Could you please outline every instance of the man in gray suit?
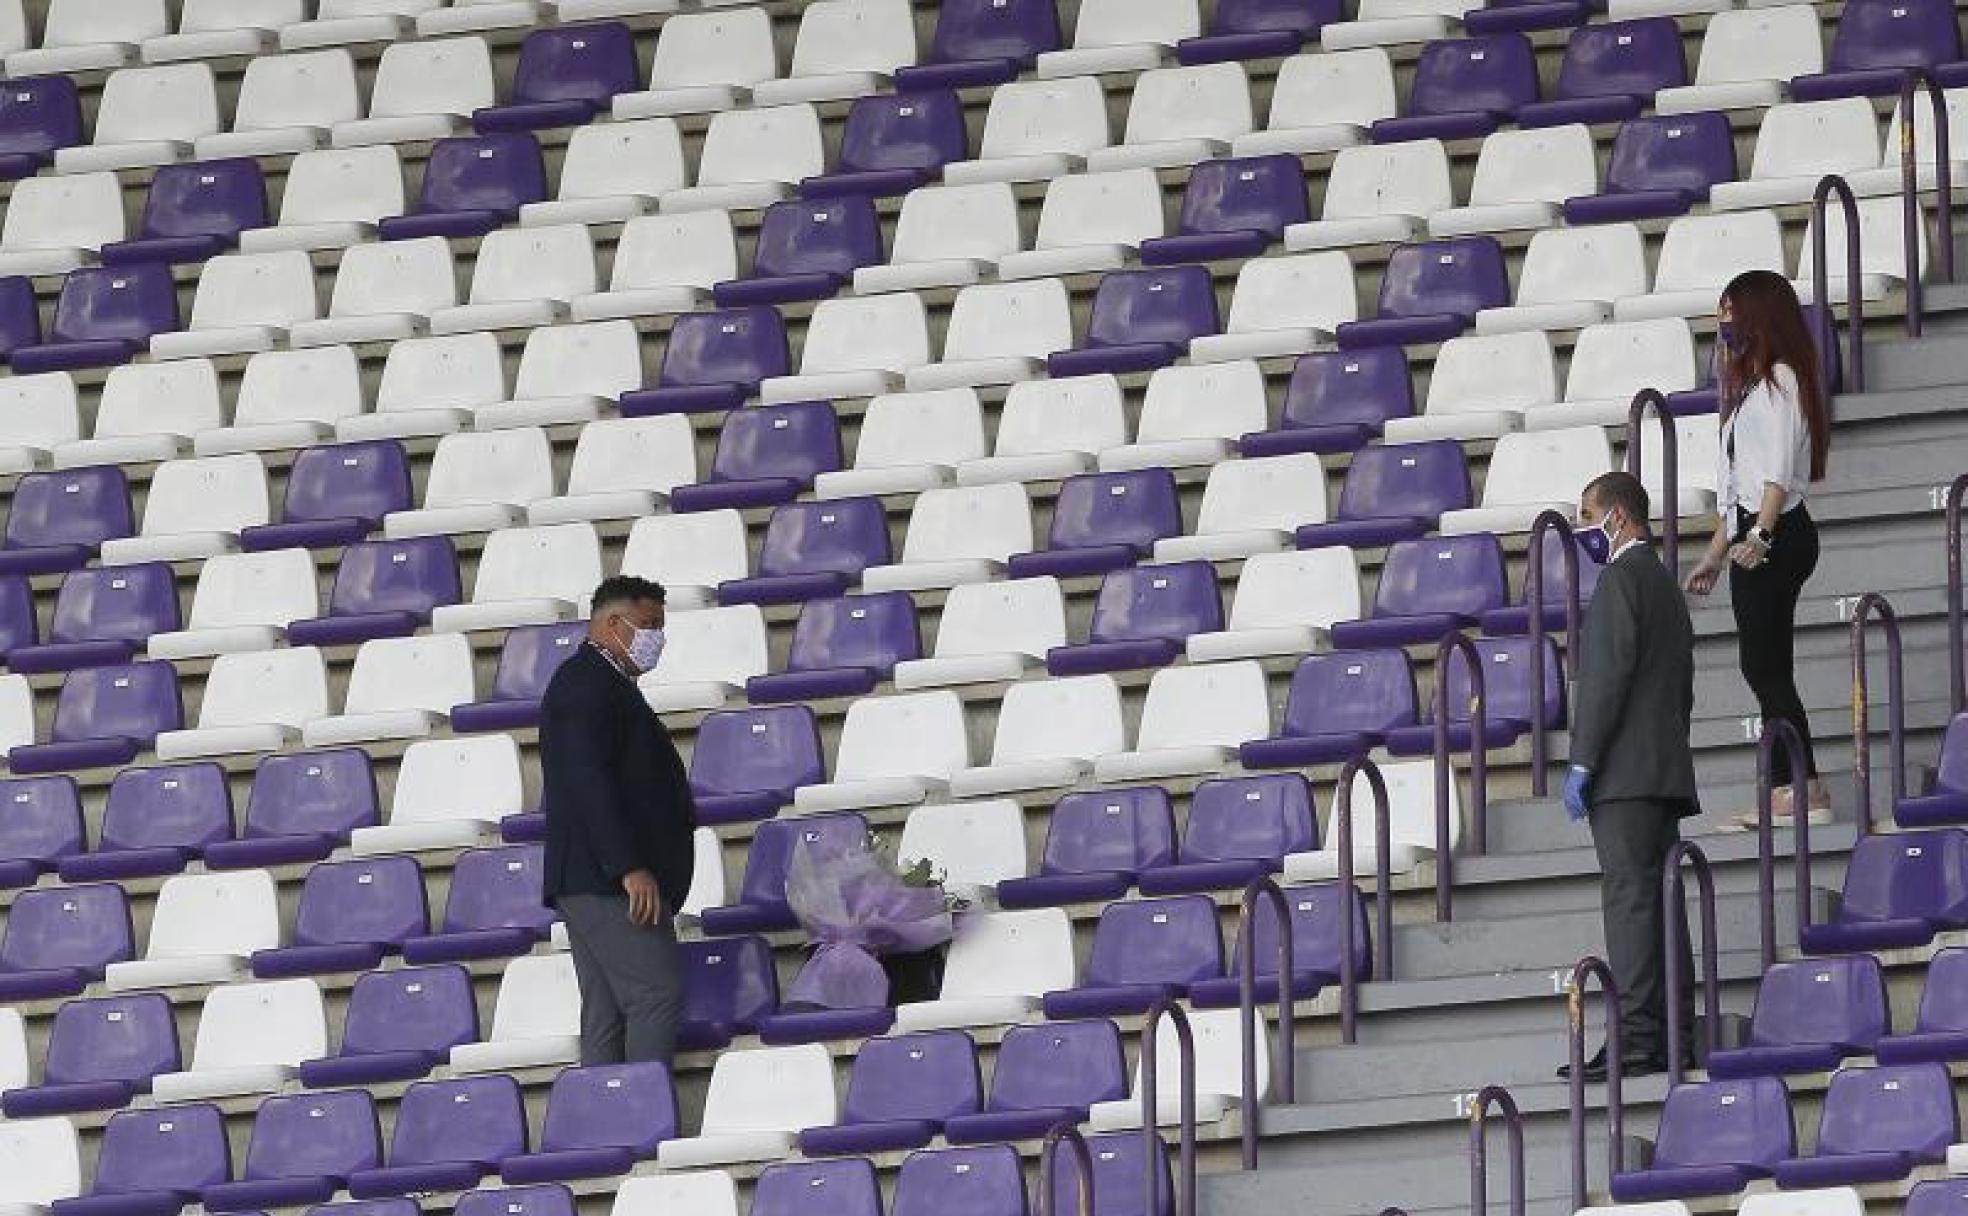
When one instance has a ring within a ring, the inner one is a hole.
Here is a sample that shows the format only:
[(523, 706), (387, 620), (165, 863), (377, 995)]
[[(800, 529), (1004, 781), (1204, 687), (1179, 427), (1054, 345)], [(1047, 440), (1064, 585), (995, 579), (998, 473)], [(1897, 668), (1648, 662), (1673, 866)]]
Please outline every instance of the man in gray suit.
[[(1593, 481), (1583, 492), (1577, 523), (1589, 548), (1603, 537), (1606, 561), (1576, 645), (1576, 678), (1565, 806), (1573, 820), (1588, 819), (1602, 872), (1602, 908), (1609, 963), (1620, 989), (1621, 1067), (1627, 1077), (1661, 1071), (1666, 1068), (1664, 920), (1661, 893), (1666, 856), (1679, 837), (1679, 820), (1699, 811), (1689, 734), (1693, 697), (1693, 630), (1680, 587), (1648, 542), (1649, 496), (1638, 478), (1616, 471)], [(1693, 982), (1683, 988), (1683, 1024), (1692, 1030)], [(1604, 1077), (1604, 1047), (1585, 1068), (1588, 1080)]]

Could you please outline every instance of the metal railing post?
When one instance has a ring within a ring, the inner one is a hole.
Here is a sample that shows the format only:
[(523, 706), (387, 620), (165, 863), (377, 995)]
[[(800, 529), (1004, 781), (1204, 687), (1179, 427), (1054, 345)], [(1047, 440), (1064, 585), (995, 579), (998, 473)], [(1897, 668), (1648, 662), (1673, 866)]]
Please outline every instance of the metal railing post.
[(1525, 1216), (1525, 1163), (1523, 1121), (1517, 1104), (1506, 1087), (1489, 1085), (1477, 1093), (1470, 1115), (1471, 1216), (1487, 1216), (1487, 1122), (1489, 1109), (1493, 1104), (1500, 1110), (1505, 1121), (1508, 1151), (1510, 1159), (1510, 1194), (1508, 1210), (1511, 1216)]
[(1934, 149), (1936, 158), (1937, 212), (1937, 272), (1942, 282), (1954, 282), (1954, 263), (1949, 123), (1944, 92), (1924, 68), (1912, 68), (1905, 74), (1899, 96), (1903, 242), (1907, 300), (1905, 331), (1909, 337), (1921, 337), (1924, 323), (1924, 285), (1918, 272), (1919, 238), (1925, 222), (1920, 202), (1916, 110), (1919, 92), (1924, 88), (1932, 104)]
[(1470, 733), (1471, 820), (1475, 851), (1479, 856), (1487, 851), (1487, 736), (1486, 685), (1481, 658), (1473, 643), (1457, 629), (1442, 637), (1435, 656), (1434, 739), (1436, 793), (1436, 868), (1437, 918), (1445, 922), (1452, 919), (1452, 871), (1449, 782), (1454, 781), (1451, 757), (1449, 711), (1450, 662), (1459, 653), (1468, 666), (1469, 690), (1466, 725)]
[[(1864, 321), (1860, 218), (1855, 196), (1843, 176), (1828, 173), (1820, 181), (1813, 196), (1811, 226), (1813, 306), (1824, 308), (1829, 330), (1829, 337), (1835, 348), (1837, 337), (1836, 316), (1828, 299), (1829, 277), (1826, 256), (1828, 245), (1826, 230), (1828, 198), (1835, 193), (1839, 199), (1846, 229), (1847, 309), (1848, 335), (1846, 365), (1846, 389), (1851, 392), (1864, 392), (1865, 385), (1863, 327)], [(1918, 276), (1918, 265), (1908, 264), (1906, 271), (1909, 280)]]
[(1545, 510), (1533, 522), (1530, 535), (1524, 597), (1529, 612), (1530, 672), (1535, 704), (1540, 712), (1534, 713), (1531, 729), (1532, 795), (1541, 798), (1548, 794), (1549, 728), (1541, 705), (1545, 684), (1547, 659), (1544, 642), (1548, 632), (1545, 623), (1544, 544), (1549, 543), (1553, 532), (1562, 546), (1567, 585), (1565, 601), (1565, 634), (1568, 647), (1577, 647), (1581, 616), (1579, 584), (1579, 562), (1575, 535), (1569, 521), (1557, 510)]
[[(1086, 1139), (1072, 1122), (1062, 1122), (1048, 1131), (1042, 1142), (1039, 1164), (1039, 1187), (1038, 1216), (1059, 1216), (1055, 1191), (1056, 1152), (1063, 1142), (1071, 1148), (1077, 1169), (1077, 1216), (1095, 1216), (1095, 1186), (1091, 1153)], [(1151, 1190), (1149, 1208), (1144, 1210), (1152, 1210), (1153, 1194)]]
[(1257, 1059), (1260, 1016), (1257, 994), (1256, 917), (1260, 899), (1268, 902), (1278, 918), (1278, 1035), (1273, 1045), (1275, 1069), (1280, 1078), (1280, 1090), (1287, 1102), (1296, 1102), (1295, 1009), (1295, 957), (1294, 932), (1289, 901), (1278, 884), (1268, 877), (1258, 877), (1244, 889), (1237, 936), (1243, 1109), (1242, 1128), (1243, 1169), (1257, 1169), (1262, 1099), (1257, 1090)]
[(1679, 503), (1678, 432), (1664, 396), (1656, 389), (1646, 388), (1636, 394), (1629, 408), (1625, 463), (1627, 472), (1636, 478), (1643, 478), (1644, 421), (1650, 410), (1659, 423), (1661, 434), (1661, 503), (1658, 508), (1662, 521), (1662, 549), (1664, 565), (1679, 579)]
[(1335, 847), (1338, 852), (1339, 883), (1346, 906), (1342, 909), (1341, 942), (1341, 1040), (1349, 1045), (1357, 1040), (1358, 978), (1355, 957), (1354, 916), (1348, 892), (1356, 891), (1352, 819), (1352, 794), (1356, 776), (1365, 774), (1374, 800), (1375, 871), (1376, 886), (1373, 974), (1385, 980), (1393, 977), (1390, 805), (1384, 778), (1379, 766), (1363, 753), (1348, 760), (1338, 774), (1335, 810)]
[(1680, 997), (1682, 986), (1695, 978), (1681, 973), (1687, 959), (1676, 940), (1687, 936), (1684, 880), (1680, 863), (1687, 861), (1695, 873), (1702, 935), (1702, 976), (1704, 1012), (1703, 1060), (1720, 1047), (1719, 947), (1713, 871), (1704, 851), (1693, 841), (1677, 841), (1668, 853), (1663, 878), (1663, 900), (1666, 959), (1666, 1027), (1669, 1058), (1668, 1071), (1670, 1087), (1681, 1085), (1685, 1075), (1682, 1041), (1683, 1032)]
[[(1761, 963), (1765, 971), (1776, 962), (1777, 950), (1775, 922), (1775, 877), (1772, 764), (1777, 746), (1785, 749), (1794, 784), (1803, 780), (1806, 771), (1804, 747), (1795, 727), (1784, 719), (1765, 720), (1757, 751), (1758, 797), (1758, 884)], [(1796, 909), (1797, 937), (1801, 944), (1810, 922), (1809, 884), (1811, 863), (1809, 845), (1808, 808), (1797, 808), (1792, 816), (1793, 822), (1798, 905)]]
[(1609, 1178), (1623, 1171), (1622, 1043), (1620, 1034), (1619, 989), (1610, 967), (1598, 957), (1586, 956), (1573, 967), (1565, 987), (1569, 1060), (1568, 1082), (1573, 1211), (1587, 1206), (1587, 1175), (1585, 1138), (1585, 986), (1588, 979), (1597, 977), (1603, 996), (1609, 1151)]
[(1189, 1018), (1182, 1006), (1164, 996), (1149, 1010), (1143, 1027), (1140, 1061), (1145, 1172), (1147, 1202), (1152, 1206), (1156, 1193), (1160, 1139), (1158, 1123), (1158, 1031), (1163, 1018), (1168, 1018), (1175, 1028), (1178, 1051), (1179, 1085), (1179, 1154), (1174, 1216), (1196, 1216), (1197, 1192), (1197, 1139), (1195, 1049)]
[(1945, 531), (1947, 548), (1946, 561), (1947, 644), (1950, 678), (1950, 714), (1960, 714), (1968, 705), (1968, 674), (1964, 674), (1964, 589), (1962, 555), (1962, 527), (1964, 499), (1968, 497), (1968, 472), (1956, 477), (1948, 488), (1944, 502)]
[(1870, 591), (1859, 598), (1852, 611), (1851, 637), (1853, 741), (1855, 772), (1856, 833), (1862, 838), (1870, 829), (1872, 820), (1872, 784), (1869, 718), (1870, 712), (1867, 642), (1868, 625), (1876, 617), (1885, 632), (1887, 665), (1888, 739), (1891, 805), (1888, 809), (1888, 819), (1906, 797), (1904, 732), (1905, 728), (1904, 667), (1901, 628), (1895, 611), (1885, 596)]

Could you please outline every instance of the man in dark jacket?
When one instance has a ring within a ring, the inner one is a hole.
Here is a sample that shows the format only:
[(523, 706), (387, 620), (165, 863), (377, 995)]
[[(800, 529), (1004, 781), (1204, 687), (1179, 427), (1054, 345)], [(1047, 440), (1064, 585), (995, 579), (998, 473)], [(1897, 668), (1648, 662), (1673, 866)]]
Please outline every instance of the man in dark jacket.
[[(1584, 492), (1577, 521), (1583, 533), (1597, 531), (1606, 543), (1605, 562), (1579, 639), (1565, 808), (1574, 820), (1588, 818), (1602, 873), (1602, 904), (1608, 959), (1619, 988), (1623, 1075), (1631, 1077), (1665, 1069), (1665, 955), (1662, 883), (1666, 856), (1679, 837), (1679, 819), (1698, 812), (1690, 729), (1693, 700), (1693, 630), (1678, 582), (1648, 542), (1649, 496), (1639, 480), (1622, 471), (1598, 477)], [(1692, 1043), (1693, 974), (1683, 934), (1683, 1024)], [(1585, 1068), (1589, 1080), (1604, 1076), (1604, 1048)]]
[(664, 643), (664, 590), (645, 579), (623, 576), (605, 580), (594, 593), (587, 642), (556, 671), (543, 700), (540, 736), (546, 821), (545, 898), (565, 919), (581, 996), (581, 1063), (587, 1065), (671, 1059), (683, 1004), (682, 973), (673, 920), (692, 884), (695, 811), (683, 763), (667, 732), (638, 690), (636, 677), (654, 668)]

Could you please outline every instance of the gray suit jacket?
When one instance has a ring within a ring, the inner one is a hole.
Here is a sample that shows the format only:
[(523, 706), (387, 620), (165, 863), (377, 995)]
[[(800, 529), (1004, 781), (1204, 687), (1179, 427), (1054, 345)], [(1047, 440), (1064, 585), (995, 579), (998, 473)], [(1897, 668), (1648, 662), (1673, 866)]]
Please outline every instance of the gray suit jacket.
[(1593, 802), (1651, 800), (1674, 804), (1683, 817), (1699, 811), (1689, 735), (1693, 701), (1693, 631), (1683, 593), (1650, 544), (1632, 546), (1603, 571), (1593, 595), (1578, 648), (1570, 760), (1593, 771)]

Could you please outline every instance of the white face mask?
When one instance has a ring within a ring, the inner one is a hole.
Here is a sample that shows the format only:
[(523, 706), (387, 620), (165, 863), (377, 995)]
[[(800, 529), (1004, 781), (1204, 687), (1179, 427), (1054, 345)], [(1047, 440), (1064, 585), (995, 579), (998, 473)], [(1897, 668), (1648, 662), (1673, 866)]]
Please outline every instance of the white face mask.
[(644, 629), (631, 627), (631, 637), (626, 648), (626, 659), (639, 674), (651, 671), (655, 668), (666, 645), (666, 636), (662, 629)]

